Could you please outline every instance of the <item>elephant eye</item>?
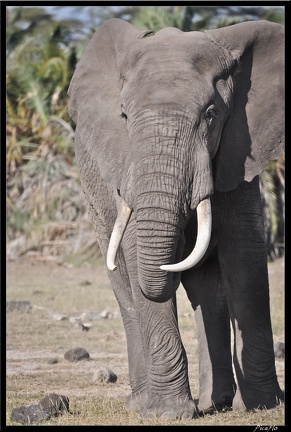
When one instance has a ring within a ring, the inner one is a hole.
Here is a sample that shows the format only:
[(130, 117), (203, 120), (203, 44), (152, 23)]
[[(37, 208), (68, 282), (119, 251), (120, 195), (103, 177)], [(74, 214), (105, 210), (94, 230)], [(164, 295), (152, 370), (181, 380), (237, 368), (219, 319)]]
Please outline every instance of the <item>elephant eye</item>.
[(121, 104), (121, 113), (120, 117), (126, 120), (127, 120), (127, 114), (125, 112), (124, 106), (125, 105)]
[(206, 122), (210, 125), (212, 121), (213, 117), (217, 117), (218, 113), (217, 112), (217, 107), (216, 109), (215, 105), (211, 104), (206, 110), (205, 112), (205, 116)]

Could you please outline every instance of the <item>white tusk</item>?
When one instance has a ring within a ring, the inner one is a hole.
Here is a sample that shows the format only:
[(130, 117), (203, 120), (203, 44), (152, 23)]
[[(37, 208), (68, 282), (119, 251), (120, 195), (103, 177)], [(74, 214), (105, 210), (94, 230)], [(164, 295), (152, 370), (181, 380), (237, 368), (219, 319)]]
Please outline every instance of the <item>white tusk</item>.
[(121, 204), (118, 213), (113, 229), (110, 239), (107, 254), (107, 268), (112, 271), (115, 271), (117, 268), (115, 264), (115, 260), (117, 252), (119, 246), (126, 227), (132, 211), (128, 206), (124, 200), (121, 200)]
[(171, 272), (177, 272), (184, 271), (191, 268), (195, 265), (201, 260), (205, 253), (208, 247), (210, 241), (211, 235), (212, 222), (211, 207), (210, 198), (204, 200), (199, 203), (196, 209), (197, 213), (197, 224), (198, 228), (197, 237), (196, 243), (194, 249), (188, 257), (182, 261), (176, 264), (164, 265), (160, 266), (160, 269)]

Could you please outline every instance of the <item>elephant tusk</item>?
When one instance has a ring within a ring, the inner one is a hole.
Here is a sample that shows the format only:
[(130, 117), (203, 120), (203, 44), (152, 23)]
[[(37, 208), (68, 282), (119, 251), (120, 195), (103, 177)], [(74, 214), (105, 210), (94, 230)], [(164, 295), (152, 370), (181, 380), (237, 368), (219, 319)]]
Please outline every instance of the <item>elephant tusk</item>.
[(171, 272), (177, 272), (184, 271), (191, 268), (195, 265), (201, 260), (205, 253), (208, 247), (210, 241), (211, 235), (212, 222), (211, 207), (210, 198), (204, 200), (199, 203), (196, 209), (197, 213), (197, 220), (198, 230), (196, 243), (194, 248), (190, 255), (185, 259), (177, 264), (165, 265), (160, 266), (160, 269)]
[(115, 260), (117, 252), (119, 246), (126, 227), (132, 211), (128, 206), (124, 200), (121, 200), (121, 204), (118, 213), (113, 229), (110, 239), (107, 254), (107, 268), (112, 271), (115, 271), (117, 268), (115, 264)]

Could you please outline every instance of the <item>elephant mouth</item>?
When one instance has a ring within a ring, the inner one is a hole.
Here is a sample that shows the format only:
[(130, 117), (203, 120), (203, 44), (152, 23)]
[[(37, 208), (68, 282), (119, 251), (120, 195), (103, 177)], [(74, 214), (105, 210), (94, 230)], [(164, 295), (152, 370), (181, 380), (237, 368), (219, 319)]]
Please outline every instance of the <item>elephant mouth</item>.
[[(197, 213), (197, 224), (198, 226), (196, 243), (190, 255), (181, 262), (174, 264), (161, 265), (159, 269), (170, 272), (179, 272), (187, 270), (195, 266), (203, 257), (206, 252), (210, 242), (212, 225), (212, 219), (210, 198), (207, 198), (199, 203), (196, 209)], [(116, 255), (122, 238), (132, 211), (125, 201), (122, 200), (110, 239), (107, 255), (107, 267), (110, 271), (114, 271), (118, 268), (115, 264)]]

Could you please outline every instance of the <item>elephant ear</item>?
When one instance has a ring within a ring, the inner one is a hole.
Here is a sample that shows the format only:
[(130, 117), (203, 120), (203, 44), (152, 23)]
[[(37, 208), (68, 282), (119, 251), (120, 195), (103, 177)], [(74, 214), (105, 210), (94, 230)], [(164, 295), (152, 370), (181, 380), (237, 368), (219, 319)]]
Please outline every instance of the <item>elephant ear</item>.
[(232, 111), (224, 127), (219, 150), (216, 161), (216, 171), (215, 186), (217, 190), (224, 191), (232, 190), (243, 180), (250, 181), (257, 175), (261, 173), (268, 161), (276, 159), (282, 155), (284, 150), (284, 26), (266, 21), (259, 21), (255, 22), (246, 22), (219, 29), (206, 31), (208, 37), (217, 47), (226, 49), (236, 64), (233, 73), (233, 89), (234, 95)]
[(120, 94), (123, 82), (116, 60), (117, 55), (121, 53), (136, 40), (151, 32), (139, 29), (127, 22), (119, 19), (110, 19), (101, 25), (97, 30), (87, 46), (74, 74), (69, 87), (68, 93), (70, 100), (69, 113), (76, 125), (75, 150), (77, 158), (87, 152), (91, 160), (97, 161), (101, 176), (115, 188), (120, 190), (124, 167), (129, 148), (128, 135), (124, 121), (121, 117), (120, 100)]

